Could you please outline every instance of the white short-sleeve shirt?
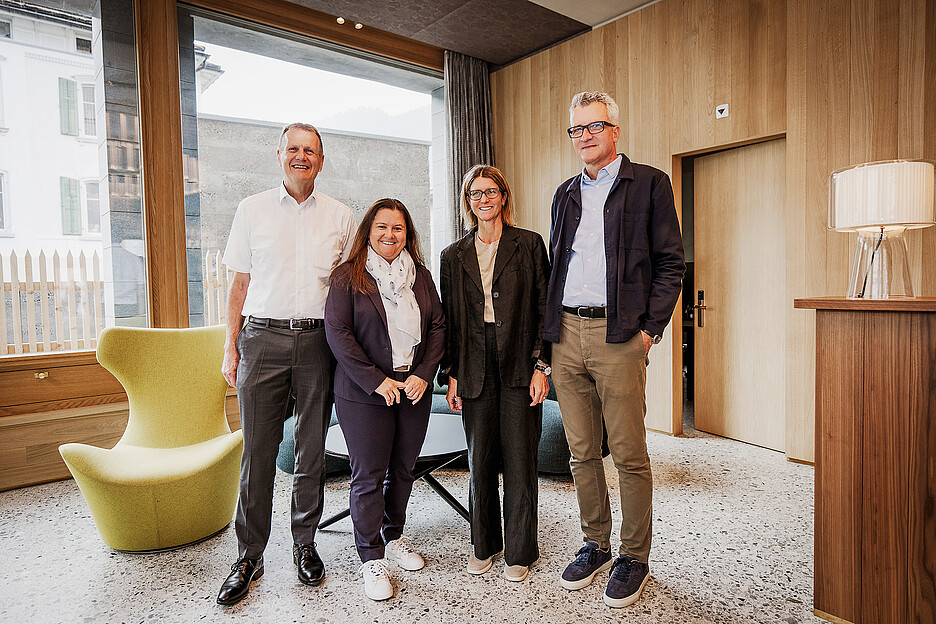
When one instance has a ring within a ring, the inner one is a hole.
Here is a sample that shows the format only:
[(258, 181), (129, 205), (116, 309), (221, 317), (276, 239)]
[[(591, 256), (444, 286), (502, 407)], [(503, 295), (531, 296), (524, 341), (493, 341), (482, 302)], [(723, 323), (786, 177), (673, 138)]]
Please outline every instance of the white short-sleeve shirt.
[(223, 263), (235, 272), (250, 273), (250, 281), (242, 312), (244, 316), (281, 319), (298, 318), (323, 318), (331, 271), (348, 257), (355, 230), (354, 218), (348, 206), (316, 190), (301, 206), (281, 186), (246, 198), (237, 207), (223, 258)]

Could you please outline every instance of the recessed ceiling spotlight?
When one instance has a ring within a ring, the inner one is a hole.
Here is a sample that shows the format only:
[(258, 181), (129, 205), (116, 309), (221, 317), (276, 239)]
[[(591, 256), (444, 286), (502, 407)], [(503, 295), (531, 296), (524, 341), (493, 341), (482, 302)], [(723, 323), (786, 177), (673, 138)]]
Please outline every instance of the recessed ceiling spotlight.
[(337, 17), (336, 21), (339, 25), (344, 24), (345, 21), (343, 17)]
[(354, 27), (359, 30), (363, 28), (363, 24), (361, 23), (355, 23)]

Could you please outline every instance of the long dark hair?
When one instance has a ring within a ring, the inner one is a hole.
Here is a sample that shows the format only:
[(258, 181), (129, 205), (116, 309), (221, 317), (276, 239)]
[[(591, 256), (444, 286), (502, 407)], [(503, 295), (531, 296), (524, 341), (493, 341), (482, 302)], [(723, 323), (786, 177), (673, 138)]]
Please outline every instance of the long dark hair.
[(378, 212), (383, 209), (398, 211), (402, 214), (406, 229), (406, 239), (405, 248), (408, 252), (417, 266), (425, 266), (418, 240), (418, 236), (409, 212), (403, 203), (397, 199), (383, 198), (378, 200), (369, 208), (358, 227), (351, 249), (348, 260), (340, 266), (349, 265), (350, 269), (347, 279), (351, 288), (360, 293), (370, 293), (375, 291), (375, 286), (372, 280), (368, 279), (366, 268), (370, 232), (374, 221)]

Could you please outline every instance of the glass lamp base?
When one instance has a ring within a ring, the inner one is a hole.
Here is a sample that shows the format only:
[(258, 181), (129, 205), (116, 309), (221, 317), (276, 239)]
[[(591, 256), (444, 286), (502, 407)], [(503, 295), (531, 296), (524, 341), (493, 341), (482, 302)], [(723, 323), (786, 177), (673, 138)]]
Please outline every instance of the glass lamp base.
[(914, 297), (909, 264), (907, 243), (904, 236), (905, 228), (885, 229), (879, 230), (863, 230), (858, 232), (857, 248), (852, 262), (848, 287), (846, 294), (848, 298), (871, 299), (910, 298)]

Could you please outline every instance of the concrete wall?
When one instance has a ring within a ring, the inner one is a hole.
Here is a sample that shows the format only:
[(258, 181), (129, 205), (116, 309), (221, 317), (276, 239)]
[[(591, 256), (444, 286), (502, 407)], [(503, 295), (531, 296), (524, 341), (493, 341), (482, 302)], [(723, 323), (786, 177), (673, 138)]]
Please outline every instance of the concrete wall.
[[(431, 243), (431, 198), (429, 168), (429, 143), (320, 129), (324, 141), (325, 164), (316, 181), (316, 188), (348, 205), (359, 223), (370, 204), (382, 197), (396, 197), (409, 209), (420, 237), (420, 245), (430, 267), (434, 264)], [(276, 146), (283, 124), (209, 116), (198, 116), (198, 162), (203, 252), (223, 251), (236, 207), (244, 197), (273, 187), (281, 183), (282, 171), (276, 160)]]

